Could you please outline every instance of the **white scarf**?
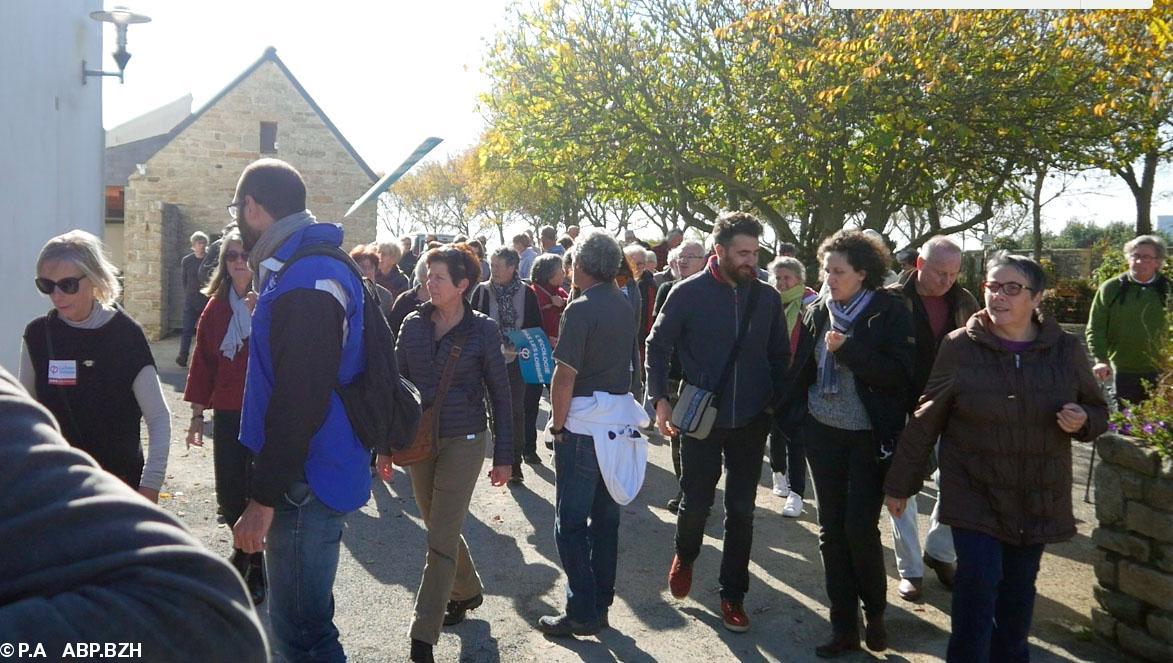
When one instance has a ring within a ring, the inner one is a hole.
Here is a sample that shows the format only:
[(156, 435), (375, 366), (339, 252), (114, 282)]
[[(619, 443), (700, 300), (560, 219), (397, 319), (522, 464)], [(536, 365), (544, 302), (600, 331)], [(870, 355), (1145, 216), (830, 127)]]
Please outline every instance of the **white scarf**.
[(225, 335), (220, 345), (221, 353), (231, 361), (235, 356), (251, 333), (251, 313), (248, 308), (245, 299), (237, 295), (234, 288), (229, 286), (229, 303), (233, 313)]

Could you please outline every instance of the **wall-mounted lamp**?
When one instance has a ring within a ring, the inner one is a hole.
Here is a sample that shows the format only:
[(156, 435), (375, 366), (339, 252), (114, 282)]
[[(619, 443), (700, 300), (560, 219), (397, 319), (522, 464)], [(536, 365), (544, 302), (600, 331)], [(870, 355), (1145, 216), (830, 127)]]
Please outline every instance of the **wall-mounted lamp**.
[(99, 22), (107, 22), (115, 25), (117, 37), (117, 50), (112, 54), (119, 68), (118, 72), (108, 72), (101, 70), (88, 70), (84, 59), (82, 63), (82, 84), (86, 84), (88, 77), (93, 76), (102, 77), (109, 76), (119, 78), (120, 83), (124, 82), (124, 68), (132, 55), (126, 50), (126, 42), (127, 28), (129, 24), (151, 22), (150, 17), (132, 12), (123, 6), (116, 6), (112, 11), (96, 11), (90, 13), (90, 18)]

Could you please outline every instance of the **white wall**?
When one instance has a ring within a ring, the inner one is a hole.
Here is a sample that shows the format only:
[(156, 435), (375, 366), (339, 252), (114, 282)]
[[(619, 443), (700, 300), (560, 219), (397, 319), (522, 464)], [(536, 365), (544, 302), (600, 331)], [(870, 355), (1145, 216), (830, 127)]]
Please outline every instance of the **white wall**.
[(103, 229), (103, 136), (101, 116), (101, 80), (92, 77), (84, 87), (81, 79), (82, 59), (94, 70), (104, 65), (101, 24), (90, 19), (89, 12), (101, 10), (101, 0), (4, 0), (0, 32), (0, 189), (4, 198), (0, 210), (0, 285), (0, 365), (16, 373), (21, 337), (25, 324), (48, 310), (51, 304), (33, 286), (35, 259), (42, 245), (51, 237), (76, 227), (101, 236)]

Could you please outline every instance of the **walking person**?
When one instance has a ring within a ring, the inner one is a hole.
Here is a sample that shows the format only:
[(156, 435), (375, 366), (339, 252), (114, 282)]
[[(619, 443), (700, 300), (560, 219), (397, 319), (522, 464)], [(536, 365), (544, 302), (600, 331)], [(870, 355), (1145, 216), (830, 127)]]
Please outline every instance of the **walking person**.
[[(806, 483), (806, 458), (800, 440), (788, 436), (783, 432), (780, 419), (776, 416), (772, 422), (769, 444), (769, 457), (773, 478), (773, 494), (786, 500), (782, 510), (782, 516), (790, 518), (798, 518), (803, 514)], [(817, 292), (805, 285), (806, 272), (802, 263), (793, 257), (781, 257), (775, 259), (769, 266), (773, 284), (781, 299), (790, 347), (790, 356), (794, 357), (797, 351), (801, 330), (800, 322), (807, 307), (817, 296)]]
[[(561, 316), (568, 302), (568, 294), (562, 286), (565, 280), (563, 265), (564, 255), (543, 254), (536, 258), (532, 272), (533, 278), (530, 287), (536, 296), (541, 318), (541, 328), (546, 334), (553, 350), (557, 345)], [(525, 421), (525, 446), (522, 451), (523, 459), (529, 464), (543, 464), (537, 452), (537, 418), (543, 385), (527, 385)]]
[(414, 311), (422, 304), (430, 300), (430, 295), (426, 287), (428, 269), (426, 260), (417, 260), (414, 272), (414, 277), (417, 284), (396, 299), (388, 316), (388, 322), (394, 336), (398, 335), (403, 322), (410, 313)]
[[(214, 478), (218, 510), (226, 523), (235, 524), (245, 509), (251, 479), (253, 455), (239, 440), (241, 411), (248, 358), (248, 342), (251, 331), (251, 313), (256, 301), (256, 293), (252, 291), (253, 276), (240, 232), (235, 229), (224, 235), (220, 259), (205, 292), (209, 302), (200, 317), (183, 397), (191, 406), (191, 416), (186, 437), (187, 446), (202, 447), (206, 409), (212, 409)], [(236, 547), (231, 562), (248, 586), (254, 606), (261, 604), (265, 597), (264, 552), (247, 554)]]
[[(555, 534), (560, 561), (567, 576), (565, 613), (540, 617), (537, 628), (550, 636), (593, 635), (609, 627), (609, 608), (614, 601), (621, 503), (629, 503), (642, 484), (643, 468), (638, 457), (641, 449), (646, 464), (646, 443), (635, 428), (648, 419), (630, 392), (630, 348), (635, 336), (634, 312), (618, 290), (614, 280), (624, 256), (614, 238), (602, 231), (589, 231), (581, 235), (574, 249), (573, 281), (582, 294), (568, 304), (562, 318), (551, 387), (552, 417), (549, 431), (554, 439), (556, 479)], [(622, 481), (621, 476), (636, 477), (637, 481)]]
[(371, 487), (370, 452), (359, 440), (334, 389), (351, 383), (365, 367), (363, 285), (350, 266), (330, 255), (311, 255), (289, 262), (299, 250), (316, 245), (339, 247), (344, 239), (341, 225), (318, 222), (306, 207), (306, 188), (300, 173), (284, 161), (268, 158), (255, 161), (244, 169), (229, 209), (236, 216), (259, 294), (252, 317), (245, 395), (242, 403), (240, 441), (256, 456), (247, 505), (234, 527), (234, 546), (249, 554), (265, 551), (269, 612), (275, 649), (287, 661), (341, 661), (346, 658), (335, 623), (333, 589), (346, 515), (367, 503)]
[(510, 483), (519, 484), (523, 482), (522, 455), (526, 447), (526, 412), (532, 408), (535, 420), (541, 392), (541, 385), (529, 385), (524, 381), (517, 354), (505, 334), (509, 331), (541, 327), (541, 316), (536, 293), (522, 281), (518, 268), (519, 258), (516, 252), (506, 247), (500, 247), (491, 256), (491, 279), (474, 287), (471, 301), (473, 309), (489, 317), (498, 324), (503, 339), (510, 390), (511, 413), (494, 411), (494, 416), (513, 416), (510, 430), (514, 436), (513, 448), (519, 450), (514, 459)]
[(714, 225), (712, 238), (716, 253), (703, 272), (677, 284), (669, 294), (647, 341), (648, 398), (655, 406), (657, 426), (665, 438), (678, 433), (667, 393), (670, 363), (673, 352), (679, 357), (684, 383), (716, 394), (717, 410), (711, 432), (702, 439), (684, 433), (681, 442), (681, 486), (684, 495), (678, 509), (675, 551), (668, 578), (672, 595), (680, 600), (690, 594), (694, 562), (700, 553), (706, 523), (723, 466), (726, 474), (724, 538), (719, 582), (723, 624), (729, 631), (746, 632), (751, 624), (742, 604), (749, 587), (749, 565), (758, 479), (771, 416), (767, 409), (783, 395), (789, 355), (780, 301), (757, 278), (757, 263), (762, 224), (748, 212), (723, 213)]
[(385, 317), (389, 317), (395, 298), (392, 292), (378, 282), (379, 276), (378, 266), (381, 258), (374, 245), (361, 244), (354, 247), (349, 254), (358, 266), (364, 277), (372, 283), (379, 299), (380, 309)]
[(206, 280), (200, 276), (201, 266), (207, 254), (209, 239), (205, 233), (198, 231), (190, 236), (191, 252), (183, 257), (180, 264), (181, 280), (184, 293), (181, 342), (176, 362), (181, 367), (187, 366), (191, 343), (198, 319), (207, 303), (207, 299), (202, 292)]
[(946, 658), (952, 662), (1019, 662), (1029, 660), (1028, 638), (1034, 605), (1036, 579), (1045, 545), (1070, 539), (1077, 532), (1072, 509), (1072, 438), (1091, 441), (1107, 429), (1107, 407), (1079, 340), (1036, 312), (1046, 286), (1044, 270), (1028, 257), (1000, 254), (988, 263), (984, 281), (985, 308), (942, 340), (924, 395), (902, 436), (885, 483), (887, 509), (897, 518), (907, 507), (907, 498), (919, 492), (928, 458), (939, 438), (941, 521), (951, 526), (957, 557), (951, 616), (952, 626)]
[[(110, 263), (101, 240), (86, 231), (74, 230), (48, 240), (36, 260), (36, 288), (51, 299), (53, 309), (28, 324), (22, 337), (20, 383), (57, 418), (67, 442), (91, 455), (101, 468), (119, 478), (145, 498), (156, 503), (165, 478), (170, 446), (171, 422), (152, 352), (142, 328), (115, 303), (121, 291), (116, 268)], [(142, 421), (147, 422), (148, 442), (145, 460), (140, 438)]]
[[(653, 309), (653, 320), (658, 317), (671, 290), (677, 283), (702, 271), (706, 263), (704, 246), (699, 240), (687, 240), (671, 251), (677, 253), (675, 270), (676, 277), (663, 283), (657, 291)], [(680, 486), (681, 472), (680, 449), (680, 436), (677, 432), (669, 437), (670, 451), (677, 488), (675, 495), (667, 502), (666, 507), (674, 515), (678, 513), (678, 508), (684, 494)], [(667, 394), (670, 406), (675, 407), (680, 390), (682, 375), (679, 359), (674, 352), (669, 363)]]
[(832, 637), (814, 650), (818, 657), (832, 658), (860, 649), (859, 612), (861, 601), (866, 619), (865, 643), (873, 652), (886, 649), (886, 574), (878, 524), (883, 502), (883, 478), (907, 415), (914, 360), (912, 319), (902, 301), (882, 289), (890, 254), (882, 242), (860, 231), (840, 231), (824, 241), (817, 251), (829, 293), (812, 303), (804, 316), (793, 367), (795, 375), (794, 398), (784, 419), (783, 433), (794, 436), (805, 450), (816, 492), (822, 558), (830, 609)]
[(1135, 404), (1146, 400), (1150, 394), (1143, 383), (1156, 384), (1161, 363), (1173, 302), (1169, 280), (1162, 272), (1167, 253), (1165, 241), (1156, 235), (1142, 235), (1125, 243), (1124, 253), (1129, 265), (1128, 271), (1101, 284), (1092, 302), (1086, 334), (1089, 348), (1096, 360), (1093, 371), (1100, 380), (1113, 379), (1117, 401)]
[[(903, 275), (900, 282), (888, 287), (889, 292), (901, 298), (912, 316), (915, 335), (915, 363), (913, 369), (912, 394), (918, 395), (924, 392), (940, 344), (947, 333), (964, 326), (979, 307), (973, 295), (956, 283), (962, 264), (961, 247), (947, 237), (937, 236), (925, 243), (915, 261), (916, 269)], [(917, 601), (921, 596), (925, 566), (933, 569), (940, 582), (947, 588), (952, 588), (956, 559), (950, 527), (940, 523), (940, 496), (930, 515), (930, 526), (922, 552), (919, 539), (916, 494), (909, 496), (907, 506), (899, 519), (890, 516), (894, 541), (894, 549), (900, 581), (897, 594), (904, 600)], [(915, 400), (910, 400), (909, 415), (915, 410)], [(938, 473), (934, 472), (934, 480), (940, 479)]]
[(390, 292), (393, 299), (409, 289), (411, 285), (404, 273), (400, 270), (399, 265), (403, 255), (401, 245), (396, 241), (386, 241), (375, 244), (375, 248), (378, 258), (378, 268), (376, 272), (375, 282), (385, 288)]
[[(472, 308), (464, 293), (479, 282), (479, 261), (468, 246), (459, 244), (428, 251), (421, 259), (428, 264), (427, 287), (431, 299), (405, 318), (395, 348), (402, 374), (419, 388), (422, 404), (435, 407), (439, 424), (433, 457), (407, 467), (418, 508), (427, 528), (427, 553), (410, 629), (412, 661), (430, 662), (443, 625), (454, 625), (483, 602), (483, 586), (461, 531), (483, 463), (488, 435), (486, 421), (486, 391), (494, 416), (493, 466), (488, 476), (492, 486), (503, 486), (510, 476), (514, 453), (513, 417), (498, 414), (511, 412), (509, 380), (501, 350), (501, 336), (497, 323)], [(381, 476), (390, 476), (391, 457), (380, 455), (377, 461)], [(438, 393), (446, 381), (447, 392)]]

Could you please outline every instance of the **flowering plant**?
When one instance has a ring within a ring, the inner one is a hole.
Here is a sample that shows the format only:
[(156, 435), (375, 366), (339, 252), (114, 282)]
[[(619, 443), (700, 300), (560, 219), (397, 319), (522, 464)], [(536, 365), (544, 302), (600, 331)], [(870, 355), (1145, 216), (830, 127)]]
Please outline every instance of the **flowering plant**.
[(1135, 404), (1128, 403), (1118, 411), (1111, 414), (1109, 420), (1109, 431), (1136, 438), (1154, 447), (1161, 456), (1173, 459), (1173, 328), (1167, 335), (1164, 355), (1165, 366), (1159, 375), (1157, 383), (1148, 387), (1149, 398), (1141, 403)]

